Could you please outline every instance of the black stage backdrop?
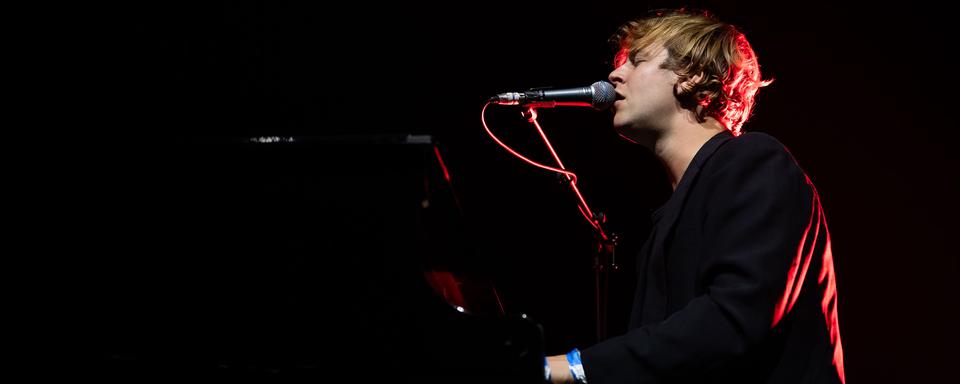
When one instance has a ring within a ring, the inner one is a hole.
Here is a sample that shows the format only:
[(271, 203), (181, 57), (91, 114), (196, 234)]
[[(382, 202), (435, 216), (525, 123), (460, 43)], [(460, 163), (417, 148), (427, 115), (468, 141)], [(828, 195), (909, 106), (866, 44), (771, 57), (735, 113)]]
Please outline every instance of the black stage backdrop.
[[(187, 209), (178, 223), (160, 224), (158, 203), (170, 189), (149, 182), (184, 153), (178, 145), (253, 137), (336, 137), (401, 134), (430, 135), (438, 144), (458, 196), (476, 273), (493, 280), (506, 313), (524, 313), (543, 326), (545, 352), (555, 354), (594, 343), (592, 230), (580, 216), (570, 191), (550, 173), (527, 165), (498, 147), (484, 132), (479, 115), (485, 99), (496, 93), (538, 87), (584, 86), (607, 77), (612, 53), (606, 41), (619, 24), (652, 8), (688, 6), (704, 8), (742, 29), (758, 54), (764, 76), (776, 81), (759, 92), (755, 114), (744, 130), (773, 134), (789, 148), (819, 189), (829, 219), (839, 286), (839, 312), (849, 382), (923, 382), (951, 376), (957, 355), (956, 296), (948, 283), (958, 272), (957, 253), (949, 237), (956, 233), (955, 161), (947, 153), (957, 139), (952, 95), (956, 88), (955, 69), (946, 65), (955, 45), (944, 11), (925, 5), (838, 6), (822, 2), (601, 2), (528, 4), (485, 2), (421, 4), (331, 3), (312, 5), (257, 2), (201, 4), (159, 3), (120, 12), (124, 26), (107, 31), (111, 60), (99, 68), (114, 89), (101, 120), (110, 133), (90, 134), (100, 145), (82, 154), (84, 175), (76, 178), (74, 233), (82, 250), (98, 250), (79, 263), (83, 271), (126, 295), (110, 296), (102, 285), (92, 291), (88, 313), (107, 335), (115, 328), (144, 334), (143, 328), (123, 325), (122, 305), (142, 298), (122, 285), (157, 270), (177, 275), (204, 261), (203, 254), (167, 259), (176, 264), (155, 269), (158, 258), (142, 256), (164, 247), (144, 241), (165, 241), (142, 233), (193, 222)], [(608, 215), (610, 227), (624, 238), (617, 254), (624, 268), (611, 285), (611, 333), (623, 331), (633, 287), (633, 257), (648, 228), (644, 217), (669, 196), (669, 188), (654, 158), (641, 148), (620, 140), (610, 127), (609, 114), (578, 108), (541, 109), (540, 120), (566, 165), (579, 174), (579, 185), (590, 205)], [(515, 148), (545, 162), (550, 158), (536, 134), (515, 109), (499, 107), (488, 111), (490, 127)], [(390, 158), (346, 156), (302, 166), (302, 171), (347, 176)], [(121, 360), (114, 334), (89, 348)], [(103, 224), (91, 228), (83, 215), (96, 215)], [(336, 223), (341, 219), (314, 212), (320, 222)], [(351, 280), (335, 285), (350, 293)]]

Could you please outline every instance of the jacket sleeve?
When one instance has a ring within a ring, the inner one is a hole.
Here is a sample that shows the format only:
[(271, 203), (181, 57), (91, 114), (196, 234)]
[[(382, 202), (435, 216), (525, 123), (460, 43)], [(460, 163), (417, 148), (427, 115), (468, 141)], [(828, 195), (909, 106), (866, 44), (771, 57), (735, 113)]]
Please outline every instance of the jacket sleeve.
[(582, 360), (588, 382), (594, 384), (622, 382), (655, 383), (686, 377), (698, 377), (744, 354), (770, 331), (776, 302), (783, 293), (791, 263), (810, 220), (812, 191), (803, 172), (783, 146), (769, 135), (748, 134), (724, 144), (706, 164), (697, 181), (699, 193), (707, 193), (705, 210), (700, 212), (703, 228), (698, 278), (704, 293), (660, 323), (634, 329), (624, 335), (609, 339), (583, 351)]

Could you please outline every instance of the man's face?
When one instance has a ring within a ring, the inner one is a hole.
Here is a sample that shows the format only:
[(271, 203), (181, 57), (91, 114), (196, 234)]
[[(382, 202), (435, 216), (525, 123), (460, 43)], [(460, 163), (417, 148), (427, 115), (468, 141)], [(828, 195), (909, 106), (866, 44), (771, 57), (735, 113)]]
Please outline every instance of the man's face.
[(609, 81), (614, 85), (618, 95), (618, 99), (613, 106), (614, 115), (613, 122), (614, 127), (619, 134), (632, 141), (638, 141), (640, 137), (649, 136), (652, 131), (662, 130), (669, 126), (670, 119), (681, 109), (673, 92), (679, 77), (671, 70), (660, 67), (668, 57), (668, 51), (659, 44), (645, 48), (633, 57), (629, 57), (629, 51), (622, 51), (617, 56), (616, 68), (608, 76)]

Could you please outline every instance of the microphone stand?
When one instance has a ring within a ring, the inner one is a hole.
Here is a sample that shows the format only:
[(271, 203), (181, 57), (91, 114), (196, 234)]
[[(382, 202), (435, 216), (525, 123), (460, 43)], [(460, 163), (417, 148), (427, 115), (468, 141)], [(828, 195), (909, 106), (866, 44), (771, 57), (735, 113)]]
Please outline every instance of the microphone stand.
[[(563, 178), (579, 199), (579, 208), (596, 232), (597, 246), (594, 253), (594, 261), (593, 265), (595, 277), (596, 331), (597, 341), (605, 340), (607, 336), (607, 326), (608, 300), (610, 273), (619, 269), (615, 257), (615, 250), (618, 239), (616, 234), (610, 234), (604, 229), (605, 215), (600, 212), (592, 212), (578, 188), (574, 179), (566, 175), (558, 175)], [(537, 130), (557, 164), (559, 169), (567, 170), (555, 151), (537, 120), (537, 107), (545, 107), (550, 108), (559, 104), (552, 102), (536, 102), (527, 104), (527, 108), (522, 114)]]

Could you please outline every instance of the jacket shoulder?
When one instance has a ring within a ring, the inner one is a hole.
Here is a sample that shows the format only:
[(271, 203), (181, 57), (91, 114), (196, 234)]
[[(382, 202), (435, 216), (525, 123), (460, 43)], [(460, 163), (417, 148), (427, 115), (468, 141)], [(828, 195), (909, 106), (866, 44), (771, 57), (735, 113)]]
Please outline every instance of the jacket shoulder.
[(790, 164), (799, 168), (798, 164), (786, 146), (774, 137), (768, 134), (756, 132), (749, 132), (729, 140), (720, 147), (716, 153), (716, 157), (730, 161), (743, 161), (774, 160), (785, 161)]
[(777, 151), (782, 151), (788, 154), (790, 153), (785, 146), (778, 140), (774, 137), (768, 134), (759, 132), (748, 132), (732, 139), (723, 147), (728, 147), (737, 148), (741, 150), (768, 151), (774, 152)]
[(720, 147), (704, 167), (704, 173), (709, 177), (734, 178), (741, 182), (749, 181), (763, 183), (788, 183), (809, 184), (810, 180), (787, 148), (779, 140), (768, 134), (756, 132), (749, 132), (729, 140)]

